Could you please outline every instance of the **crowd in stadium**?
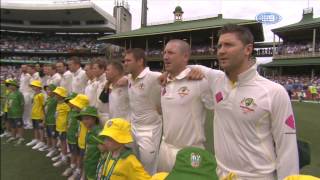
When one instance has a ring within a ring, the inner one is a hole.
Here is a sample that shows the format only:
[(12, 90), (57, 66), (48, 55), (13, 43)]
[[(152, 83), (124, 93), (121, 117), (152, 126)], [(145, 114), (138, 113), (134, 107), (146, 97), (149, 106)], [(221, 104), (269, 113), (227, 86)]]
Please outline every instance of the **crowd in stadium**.
[[(277, 50), (278, 55), (294, 55), (292, 54), (301, 55), (311, 53), (312, 53), (313, 49), (312, 44), (312, 42), (303, 42), (299, 43), (286, 43), (282, 45), (279, 46)], [(316, 45), (315, 52), (320, 52), (320, 42), (316, 42)]]
[(20, 34), (14, 34), (2, 33), (0, 43), (0, 49), (3, 51), (26, 52), (70, 52), (82, 50), (87, 50), (97, 52), (102, 43), (97, 43), (97, 38), (94, 36), (85, 35), (81, 36), (69, 35), (63, 35), (37, 34), (31, 33), (27, 35), (23, 34), (19, 35)]

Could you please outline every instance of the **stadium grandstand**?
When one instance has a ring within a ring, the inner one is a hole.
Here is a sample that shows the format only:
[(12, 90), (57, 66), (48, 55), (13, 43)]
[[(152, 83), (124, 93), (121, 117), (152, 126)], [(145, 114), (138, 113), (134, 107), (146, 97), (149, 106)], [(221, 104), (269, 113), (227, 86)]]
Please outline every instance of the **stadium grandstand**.
[[(123, 1), (115, 3), (113, 16), (101, 8), (92, 1), (63, 1), (50, 4), (26, 4), (6, 2), (1, 2), (1, 38), (0, 42), (1, 56), (1, 71), (15, 72), (15, 65), (23, 63), (40, 63), (38, 64), (50, 63), (57, 60), (65, 60), (69, 57), (74, 56), (81, 56), (81, 61), (84, 63), (94, 57), (101, 56), (105, 56), (105, 50), (110, 46), (102, 42), (97, 41), (97, 38), (102, 36), (131, 30), (131, 16), (128, 5)], [(12, 65), (7, 67), (4, 65)]]
[(263, 67), (264, 75), (273, 80), (285, 86), (288, 91), (292, 92), (293, 98), (299, 98), (303, 93), (305, 99), (311, 99), (311, 95), (308, 89), (311, 85), (319, 87), (320, 85), (320, 18), (313, 18), (313, 8), (303, 9), (303, 14), (302, 18), (299, 22), (271, 30), (274, 34), (274, 41), (278, 35), (278, 42), (274, 42), (274, 44), (278, 43), (278, 47), (273, 49), (273, 61), (262, 66)]
[[(191, 45), (192, 51), (192, 55), (189, 63), (198, 64), (202, 64), (210, 67), (219, 68), (216, 56), (216, 46), (218, 39), (217, 35), (219, 28), (228, 23), (233, 23), (245, 26), (249, 28), (253, 32), (254, 36), (255, 42), (260, 42), (257, 50), (255, 54), (258, 56), (272, 56), (272, 44), (262, 43), (264, 40), (263, 29), (262, 24), (254, 20), (234, 19), (226, 19), (219, 13), (217, 17), (213, 17), (191, 20), (183, 20), (183, 9), (178, 5), (174, 10), (173, 14), (174, 18), (174, 22), (162, 24), (156, 24), (143, 26), (139, 29), (127, 32), (119, 33), (112, 35), (99, 38), (99, 40), (122, 47), (120, 50), (123, 50), (129, 48), (137, 47), (145, 49), (148, 57), (150, 67), (158, 70), (162, 68), (162, 51), (166, 43), (171, 39), (177, 38), (185, 40)], [(114, 58), (120, 58), (120, 53), (116, 52), (116, 53), (109, 55)]]

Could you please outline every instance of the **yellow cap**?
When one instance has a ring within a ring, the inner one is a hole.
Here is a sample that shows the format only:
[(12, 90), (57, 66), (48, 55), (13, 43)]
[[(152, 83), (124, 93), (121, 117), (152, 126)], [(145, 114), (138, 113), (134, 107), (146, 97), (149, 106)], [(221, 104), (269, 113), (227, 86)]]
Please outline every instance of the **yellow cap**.
[(69, 101), (69, 103), (81, 109), (82, 109), (87, 106), (88, 106), (89, 102), (89, 100), (88, 96), (87, 96), (83, 94), (78, 94), (77, 96)]
[(165, 180), (165, 179), (168, 175), (170, 173), (164, 172), (160, 172), (158, 173), (157, 173), (153, 175), (151, 180)]
[(64, 98), (68, 96), (68, 93), (66, 89), (62, 87), (58, 87), (52, 92), (56, 94), (57, 94), (62, 97), (64, 97)]
[(131, 125), (128, 121), (121, 118), (113, 118), (115, 119), (111, 119), (106, 122), (104, 128), (99, 135), (100, 136), (107, 136), (111, 138), (117, 142), (123, 144), (125, 144), (133, 142), (133, 139), (131, 133)]
[(37, 87), (42, 88), (42, 82), (38, 80), (35, 80), (31, 82), (30, 85), (33, 86)]

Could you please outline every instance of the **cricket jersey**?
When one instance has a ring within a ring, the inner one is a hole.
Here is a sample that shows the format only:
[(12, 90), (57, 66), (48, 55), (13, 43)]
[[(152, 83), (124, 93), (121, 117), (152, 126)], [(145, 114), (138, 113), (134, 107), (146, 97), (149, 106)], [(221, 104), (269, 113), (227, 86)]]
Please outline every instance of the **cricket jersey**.
[(60, 86), (61, 79), (62, 79), (60, 74), (58, 73), (53, 74), (55, 75), (50, 76), (47, 80), (47, 85), (53, 84), (57, 86)]
[(136, 79), (133, 79), (131, 75), (129, 75), (128, 80), (129, 108), (130, 106), (130, 118), (133, 128), (140, 128), (157, 125), (162, 126), (161, 118), (159, 118), (159, 112), (156, 110), (161, 107), (160, 102), (160, 95), (161, 87), (158, 78), (161, 74), (157, 72), (151, 72), (147, 66), (137, 77)]
[(115, 87), (111, 85), (109, 95), (109, 102), (110, 118), (122, 118), (126, 119), (128, 118), (129, 110), (129, 103), (128, 88), (127, 86), (121, 87)]
[(209, 87), (208, 81), (205, 79), (198, 81), (191, 81), (186, 78), (191, 69), (187, 68), (183, 71), (173, 79), (171, 79), (169, 74), (166, 87), (162, 87), (161, 97), (161, 101), (163, 120), (163, 137), (165, 142), (180, 148), (191, 146), (204, 147), (203, 144), (206, 140), (205, 136), (204, 125), (206, 118), (206, 107), (213, 110), (213, 101), (212, 94)]
[(72, 77), (73, 77), (72, 73), (68, 70), (69, 71), (64, 72), (62, 76), (61, 74), (61, 77), (60, 86), (64, 87), (68, 92), (68, 93), (72, 92)]
[(48, 96), (48, 97), (45, 104), (45, 124), (48, 125), (54, 125), (56, 124), (55, 120), (56, 121), (55, 115), (56, 113), (57, 101), (55, 97), (52, 97)]
[(84, 163), (84, 167), (85, 173), (88, 179), (94, 179), (96, 174), (96, 170), (100, 156), (100, 150), (98, 149), (98, 145), (101, 144), (103, 144), (103, 139), (102, 139), (98, 136), (101, 130), (101, 128), (97, 125), (90, 130), (89, 129), (86, 135), (86, 139)]
[(8, 104), (8, 118), (22, 118), (23, 114), (24, 100), (24, 98), (21, 92), (17, 90), (9, 93), (7, 98)]
[(289, 97), (285, 89), (279, 84), (275, 83), (260, 76), (256, 69), (256, 65), (254, 65), (244, 72), (239, 74), (236, 82), (231, 82), (227, 75), (217, 75), (216, 70), (209, 70), (207, 74), (214, 98), (214, 142), (215, 154), (218, 166), (217, 171), (220, 178), (231, 172), (235, 173), (239, 179), (253, 180), (261, 179), (265, 180), (272, 179), (282, 179), (289, 175), (299, 174), (299, 168), (295, 121)]
[(37, 93), (39, 94), (35, 94), (33, 98), (31, 114), (31, 119), (38, 120), (43, 120), (44, 118), (44, 109), (45, 99), (45, 95), (42, 93)]
[(131, 149), (127, 149), (122, 152), (118, 158), (113, 158), (110, 152), (101, 157), (98, 164), (96, 174), (96, 179), (99, 180), (147, 180), (151, 179), (151, 176), (146, 172), (144, 168), (140, 162), (132, 152)]
[(71, 84), (72, 92), (74, 92), (79, 94), (79, 93), (83, 94), (84, 92), (84, 90), (87, 84), (88, 79), (86, 74), (84, 70), (81, 68), (79, 68), (76, 72), (72, 74), (72, 80)]
[(32, 91), (32, 89), (30, 87), (30, 81), (31, 77), (30, 74), (26, 73), (21, 73), (20, 80), (19, 88), (20, 92), (24, 93), (23, 94), (27, 93), (31, 93)]
[[(100, 98), (99, 98), (101, 93), (104, 89), (107, 82), (105, 74), (103, 74), (99, 77), (98, 77), (96, 82), (97, 82), (96, 99), (96, 103), (95, 107), (97, 108), (100, 118), (101, 121), (101, 118), (105, 118), (109, 116), (109, 103), (105, 103), (100, 100)], [(102, 120), (104, 121), (107, 119)]]
[(67, 135), (66, 133), (68, 143), (71, 144), (76, 144), (77, 142), (77, 137), (79, 125), (79, 120), (78, 122), (77, 116), (79, 113), (78, 111), (72, 108), (69, 113), (68, 116), (68, 120)]
[(84, 94), (87, 96), (88, 96), (90, 106), (94, 106), (96, 105), (97, 87), (98, 85), (95, 79), (91, 80), (89, 79), (85, 88)]
[(68, 115), (70, 111), (70, 107), (64, 102), (58, 102), (56, 109), (56, 131), (61, 132), (66, 132), (67, 130), (67, 121)]

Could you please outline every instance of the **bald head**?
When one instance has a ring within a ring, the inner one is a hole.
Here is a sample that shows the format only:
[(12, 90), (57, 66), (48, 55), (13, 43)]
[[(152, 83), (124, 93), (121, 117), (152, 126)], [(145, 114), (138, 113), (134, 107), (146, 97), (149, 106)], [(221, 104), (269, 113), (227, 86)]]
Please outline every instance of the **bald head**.
[(185, 41), (183, 40), (177, 39), (173, 39), (169, 41), (168, 44), (170, 43), (174, 43), (178, 45), (178, 48), (181, 54), (185, 54), (189, 57), (190, 57), (191, 51), (190, 45)]

